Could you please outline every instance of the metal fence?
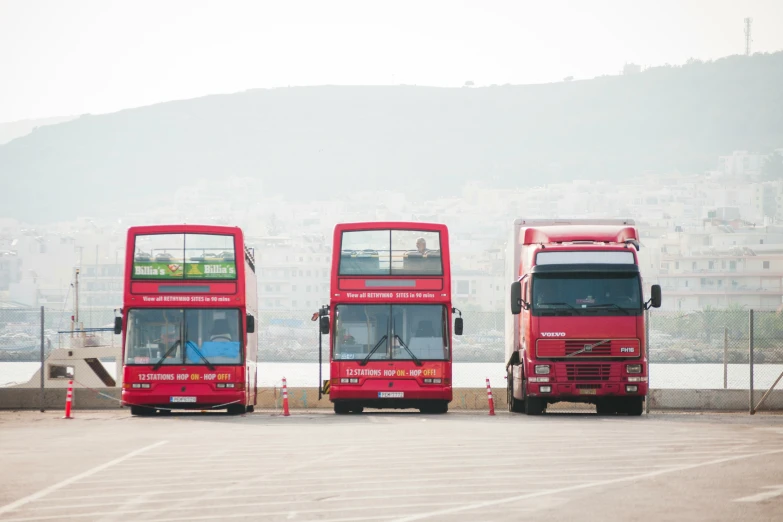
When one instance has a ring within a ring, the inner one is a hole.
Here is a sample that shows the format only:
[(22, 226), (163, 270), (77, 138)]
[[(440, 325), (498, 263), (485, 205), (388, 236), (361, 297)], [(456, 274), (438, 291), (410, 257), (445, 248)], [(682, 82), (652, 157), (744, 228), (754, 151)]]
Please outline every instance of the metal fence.
[[(757, 403), (783, 372), (783, 312), (766, 310), (705, 310), (689, 312), (669, 312), (650, 310), (648, 324), (649, 386), (654, 390), (675, 390), (696, 394), (706, 390), (724, 390), (747, 391), (749, 402)], [(119, 338), (108, 332), (90, 332), (75, 336), (68, 332), (72, 326), (70, 312), (52, 309), (0, 309), (0, 387), (27, 383), (41, 365), (41, 348), (45, 357), (58, 348), (99, 346), (114, 346), (119, 355)], [(262, 310), (258, 317), (259, 355), (259, 384), (274, 385), (285, 375), (290, 386), (318, 386), (318, 324), (311, 321), (313, 310)], [(455, 388), (482, 388), (489, 377), (494, 388), (505, 388), (504, 347), (504, 315), (502, 311), (494, 312), (464, 311), (464, 334), (454, 338), (453, 353), (454, 362), (453, 381)], [(79, 317), (84, 329), (111, 327), (114, 313), (109, 309), (85, 309)], [(116, 362), (109, 356), (100, 360), (110, 373), (116, 372)], [(101, 386), (101, 382), (92, 376), (86, 386)], [(323, 375), (328, 374), (328, 366), (323, 365)]]

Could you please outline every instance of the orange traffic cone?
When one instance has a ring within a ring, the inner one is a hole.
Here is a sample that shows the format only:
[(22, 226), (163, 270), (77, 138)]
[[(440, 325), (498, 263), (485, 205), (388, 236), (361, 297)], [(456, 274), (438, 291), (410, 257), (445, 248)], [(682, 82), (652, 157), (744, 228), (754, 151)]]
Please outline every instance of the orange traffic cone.
[(487, 377), (486, 382), (488, 398), (489, 411), (489, 415), (495, 415), (494, 407), (494, 403), (491, 390), (490, 381)]
[(64, 419), (72, 419), (71, 412), (72, 407), (73, 391), (73, 380), (69, 380), (69, 383), (67, 392), (65, 410), (65, 414)]
[(287, 385), (286, 379), (287, 378), (283, 377), (282, 382), (283, 407), (283, 416), (290, 416), (288, 400)]

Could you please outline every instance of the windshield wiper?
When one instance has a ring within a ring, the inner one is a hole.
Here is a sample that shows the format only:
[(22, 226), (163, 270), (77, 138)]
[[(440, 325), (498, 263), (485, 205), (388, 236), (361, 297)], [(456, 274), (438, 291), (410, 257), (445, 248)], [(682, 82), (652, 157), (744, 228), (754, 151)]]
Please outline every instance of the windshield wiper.
[(624, 315), (629, 315), (629, 311), (626, 309), (614, 303), (605, 303), (603, 304), (599, 304), (587, 305), (587, 308), (600, 308), (613, 307), (624, 312), (626, 314)]
[(359, 363), (361, 366), (365, 366), (369, 360), (370, 358), (387, 338), (387, 335), (384, 335), (376, 344), (371, 350), (365, 358)]
[(398, 340), (401, 345), (406, 351), (417, 366), (421, 366), (422, 362), (417, 358), (398, 335), (394, 333), (394, 337)]
[(605, 339), (600, 341), (599, 341), (591, 345), (587, 345), (582, 349), (572, 353), (568, 355), (566, 355), (566, 358), (572, 357), (579, 354), (589, 351), (592, 351), (592, 349), (604, 343), (611, 341), (611, 339)]
[(199, 357), (203, 360), (206, 365), (210, 370), (214, 371), (215, 369), (214, 365), (212, 365), (200, 351), (197, 346), (193, 342), (189, 341), (186, 343), (186, 347), (192, 348)]
[(180, 344), (180, 340), (178, 338), (172, 345), (157, 362), (152, 368), (152, 371), (158, 371), (163, 364), (165, 360), (176, 348)]
[(538, 306), (565, 306), (571, 309), (577, 310), (573, 306), (565, 302), (545, 302), (543, 303), (538, 303)]

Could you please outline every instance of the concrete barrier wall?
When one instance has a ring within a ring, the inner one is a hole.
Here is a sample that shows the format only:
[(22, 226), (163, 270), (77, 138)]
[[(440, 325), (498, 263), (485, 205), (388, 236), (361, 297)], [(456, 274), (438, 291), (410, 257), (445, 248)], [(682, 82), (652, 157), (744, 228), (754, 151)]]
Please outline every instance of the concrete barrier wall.
[[(678, 390), (660, 389), (651, 391), (650, 402), (650, 411), (680, 410), (705, 411), (749, 411), (748, 390)], [(110, 409), (119, 409), (120, 390), (116, 388), (93, 390), (76, 388), (74, 392), (73, 408), (77, 410)], [(41, 408), (41, 392), (37, 389), (13, 388), (0, 388), (0, 410), (34, 410)], [(326, 395), (319, 401), (317, 388), (289, 388), (289, 408), (294, 409), (333, 409)], [(450, 410), (488, 410), (486, 388), (455, 390), (453, 400), (450, 404)], [(282, 407), (282, 397), (280, 388), (260, 388), (258, 392), (258, 409), (273, 409)], [(48, 410), (65, 408), (66, 389), (46, 389), (43, 393), (43, 407)], [(783, 410), (783, 390), (775, 390), (770, 395), (760, 410)], [(506, 389), (493, 390), (496, 410), (506, 410)], [(592, 411), (590, 405), (579, 405), (579, 410)], [(758, 391), (754, 395), (754, 400), (757, 404), (763, 393)], [(567, 405), (562, 403), (550, 409), (555, 410)]]

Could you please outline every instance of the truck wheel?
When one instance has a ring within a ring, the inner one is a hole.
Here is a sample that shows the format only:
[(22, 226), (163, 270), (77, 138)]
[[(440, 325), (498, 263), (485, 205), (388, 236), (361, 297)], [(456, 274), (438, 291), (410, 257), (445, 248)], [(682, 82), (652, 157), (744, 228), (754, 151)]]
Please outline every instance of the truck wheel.
[(333, 406), (334, 406), (334, 413), (342, 415), (350, 413), (350, 409), (349, 405), (341, 402), (335, 402)]
[(507, 377), (507, 397), (508, 411), (514, 413), (521, 413), (525, 412), (525, 404), (523, 400), (516, 399), (513, 395), (513, 372), (509, 371)]
[(630, 416), (641, 416), (643, 412), (643, 397), (631, 397), (633, 398), (628, 398), (625, 407), (625, 413)]
[(613, 399), (605, 399), (599, 400), (596, 404), (596, 413), (599, 415), (612, 415), (616, 413), (615, 404)]
[(546, 409), (546, 402), (542, 399), (534, 397), (527, 396), (524, 402), (525, 413), (528, 415), (539, 415), (544, 413)]

